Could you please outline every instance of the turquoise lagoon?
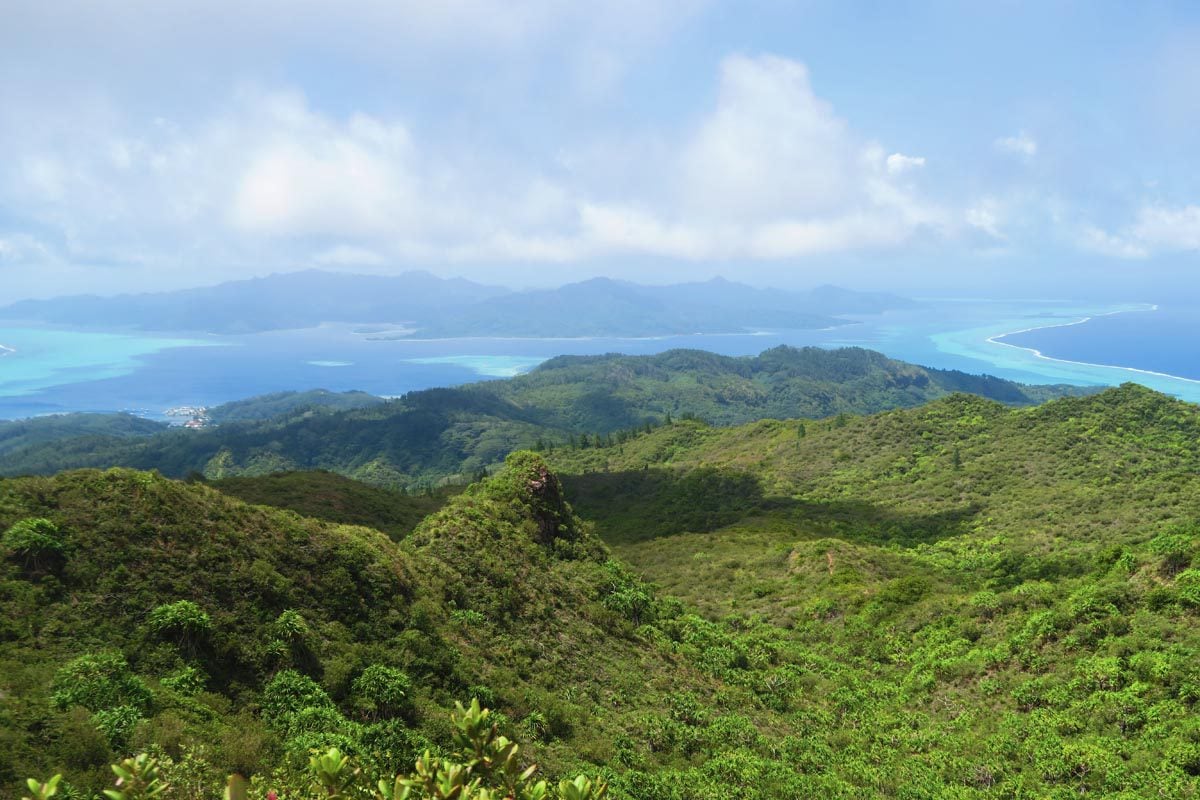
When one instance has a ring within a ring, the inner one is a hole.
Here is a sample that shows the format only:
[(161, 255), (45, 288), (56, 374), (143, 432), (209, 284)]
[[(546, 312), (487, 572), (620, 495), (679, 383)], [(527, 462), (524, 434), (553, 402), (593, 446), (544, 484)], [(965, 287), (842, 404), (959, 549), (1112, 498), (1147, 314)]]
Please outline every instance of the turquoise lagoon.
[(169, 349), (214, 345), (220, 342), (179, 338), (41, 328), (0, 328), (0, 396), (30, 395), (52, 387), (75, 382), (100, 380), (131, 374), (144, 366), (141, 357)]
[[(612, 353), (649, 354), (675, 348), (702, 349), (733, 356), (752, 355), (777, 345), (862, 346), (920, 365), (991, 374), (1024, 382), (1114, 385), (1131, 380), (1193, 402), (1200, 402), (1200, 382), (1173, 375), (1200, 375), (1189, 346), (1180, 346), (1178, 328), (1163, 328), (1156, 345), (1154, 320), (1161, 315), (1146, 304), (1112, 304), (1054, 300), (933, 299), (917, 308), (858, 318), (853, 325), (818, 331), (757, 331), (740, 334), (669, 336), (645, 338), (528, 339), (510, 338), (429, 339), (376, 337), (352, 324), (328, 324), (308, 329), (239, 336), (178, 337), (11, 327), (0, 331), (0, 371), (0, 419), (69, 411), (135, 410), (153, 418), (172, 405), (211, 405), (259, 394), (294, 389), (360, 390), (393, 397), (408, 391), (522, 374), (555, 355)], [(1099, 320), (1126, 320), (1125, 329), (1135, 322), (1144, 335), (1133, 345), (1127, 336), (1107, 335)], [(1066, 345), (1050, 334), (1070, 331)]]
[(408, 359), (409, 363), (418, 364), (447, 364), (465, 367), (482, 377), (506, 378), (514, 377), (530, 370), (547, 359), (541, 356), (465, 355), (447, 355)]

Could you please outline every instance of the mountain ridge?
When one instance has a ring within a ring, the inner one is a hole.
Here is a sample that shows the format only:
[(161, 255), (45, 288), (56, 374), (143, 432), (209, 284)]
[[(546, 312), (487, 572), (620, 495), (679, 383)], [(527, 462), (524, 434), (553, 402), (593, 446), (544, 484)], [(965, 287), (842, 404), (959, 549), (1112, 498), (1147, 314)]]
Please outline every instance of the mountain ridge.
[(958, 390), (978, 391), (1009, 403), (1030, 404), (1052, 397), (1090, 391), (1066, 386), (1033, 387), (993, 378), (906, 364), (867, 350), (780, 347), (754, 357), (726, 357), (700, 351), (676, 350), (652, 356), (569, 356), (552, 359), (526, 375), (449, 389), (424, 390), (378, 404), (363, 398), (364, 407), (356, 410), (314, 412), (301, 405), (282, 417), (229, 423), (201, 431), (171, 431), (136, 440), (74, 442), (64, 439), (11, 452), (0, 460), (0, 474), (45, 473), (72, 467), (126, 466), (158, 469), (177, 478), (195, 472), (214, 478), (289, 470), (328, 469), (385, 486), (417, 488), (450, 479), (461, 483), (501, 461), (508, 452), (522, 447), (570, 445), (582, 437), (609, 436), (688, 414), (726, 425), (769, 417), (822, 417), (912, 406)]
[(549, 289), (512, 290), (457, 278), (444, 279), (422, 270), (387, 276), (304, 270), (191, 289), (111, 296), (82, 295), (43, 300), (24, 300), (0, 308), (0, 318), (73, 326), (236, 335), (333, 323), (393, 326), (374, 335), (379, 337), (546, 336), (633, 336), (735, 332), (759, 327), (814, 328), (850, 324), (837, 313), (870, 313), (911, 306), (913, 302), (893, 295), (823, 287), (811, 293), (756, 288), (725, 280), (654, 286), (597, 277)]

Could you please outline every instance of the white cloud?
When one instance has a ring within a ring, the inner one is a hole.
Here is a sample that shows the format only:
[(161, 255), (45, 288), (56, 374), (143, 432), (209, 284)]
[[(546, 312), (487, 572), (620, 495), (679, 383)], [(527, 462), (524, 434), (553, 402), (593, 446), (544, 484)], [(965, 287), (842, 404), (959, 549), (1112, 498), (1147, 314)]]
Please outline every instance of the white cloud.
[(812, 90), (805, 65), (783, 58), (732, 56), (722, 62), (717, 106), (685, 145), (682, 162), (684, 199), (692, 211), (714, 214), (722, 219), (784, 215), (826, 210), (833, 204), (845, 202), (856, 187), (850, 178), (857, 157), (856, 146), (845, 124)]
[(1082, 249), (1102, 255), (1119, 258), (1139, 259), (1148, 257), (1149, 252), (1142, 244), (1122, 236), (1109, 233), (1095, 226), (1084, 226), (1080, 232), (1079, 245)]
[(667, 189), (642, 204), (597, 202), (589, 205), (584, 219), (587, 236), (598, 251), (637, 252), (691, 259), (744, 257), (758, 259), (780, 259), (820, 253), (898, 245), (923, 227), (943, 227), (947, 215), (891, 180), (896, 174), (921, 166), (925, 159), (894, 154), (889, 159), (882, 148), (861, 138), (813, 91), (805, 65), (775, 56), (750, 57), (738, 55), (723, 60), (716, 105), (685, 138), (678, 162), (659, 166), (648, 159), (642, 171)]
[(127, 58), (195, 53), (220, 45), (222, 57), (238, 59), (250, 55), (237, 46), (253, 43), (270, 56), (285, 48), (318, 44), (334, 51), (404, 58), (405, 51), (508, 51), (549, 45), (576, 32), (592, 30), (606, 37), (644, 37), (687, 18), (704, 4), (693, 0), (630, 0), (600, 5), (563, 3), (552, 0), (356, 0), (260, 0), (252, 4), (230, 0), (176, 0), (172, 2), (67, 0), (47, 3), (37, 0), (8, 0), (0, 44), (15, 46), (46, 41), (51, 33), (58, 37), (53, 44), (86, 52), (107, 51), (124, 53)]
[(1156, 250), (1175, 251), (1191, 251), (1200, 250), (1200, 206), (1194, 205), (1172, 208), (1161, 206), (1146, 207), (1141, 210), (1131, 231), (1133, 238)]
[(898, 247), (925, 229), (953, 234), (955, 215), (919, 195), (917, 186), (922, 157), (891, 153), (854, 130), (814, 91), (804, 65), (774, 56), (731, 56), (721, 63), (715, 104), (689, 127), (670, 133), (648, 129), (641, 139), (621, 136), (564, 149), (542, 169), (482, 135), (466, 149), (394, 114), (332, 113), (318, 109), (299, 91), (242, 88), (200, 121), (121, 114), (102, 104), (84, 114), (47, 115), (28, 136), (0, 109), (0, 149), (15, 156), (0, 163), (0, 206), (19, 204), (30, 222), (62, 234), (61, 259), (74, 262), (135, 263), (160, 273), (202, 266), (208, 275), (295, 264), (377, 267), (421, 263), (521, 261), (566, 262), (625, 255), (691, 260), (738, 258), (772, 260), (868, 248)]
[(359, 114), (340, 124), (309, 111), (298, 99), (286, 97), (269, 99), (268, 130), (257, 132), (263, 139), (239, 179), (229, 216), (234, 225), (243, 231), (273, 235), (374, 235), (407, 227), (417, 209), (417, 178), (414, 173), (415, 151), (403, 125), (390, 124)]
[(925, 157), (910, 156), (898, 153), (893, 153), (887, 157), (886, 162), (887, 172), (892, 175), (899, 175), (914, 169), (918, 169), (925, 166), (926, 161)]
[(1081, 232), (1080, 243), (1084, 248), (1102, 254), (1125, 258), (1145, 258), (1159, 253), (1200, 251), (1200, 206), (1194, 205), (1171, 207), (1160, 205), (1147, 205), (1140, 209), (1133, 223), (1115, 233), (1093, 226), (1085, 226)]
[(996, 139), (994, 143), (995, 147), (1001, 151), (1029, 158), (1035, 156), (1038, 151), (1038, 142), (1024, 130), (1015, 135)]
[(51, 256), (50, 252), (41, 242), (30, 236), (18, 233), (6, 235), (0, 239), (0, 263), (7, 262), (17, 264), (28, 264), (45, 263)]
[(693, 259), (714, 255), (718, 247), (717, 231), (704, 231), (695, 225), (664, 222), (651, 212), (622, 205), (596, 205), (588, 203), (581, 208), (581, 219), (584, 245), (603, 251), (617, 251), (650, 253), (678, 258)]
[(1004, 237), (1000, 229), (1003, 212), (1000, 204), (995, 198), (985, 197), (965, 210), (964, 217), (968, 226), (981, 231), (996, 239), (1003, 239)]

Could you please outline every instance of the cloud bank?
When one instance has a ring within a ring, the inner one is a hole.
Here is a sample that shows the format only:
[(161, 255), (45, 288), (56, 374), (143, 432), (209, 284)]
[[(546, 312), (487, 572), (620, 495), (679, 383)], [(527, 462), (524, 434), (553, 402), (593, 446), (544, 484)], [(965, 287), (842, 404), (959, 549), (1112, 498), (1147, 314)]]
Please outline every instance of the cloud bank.
[[(204, 282), (309, 266), (384, 272), (414, 267), (548, 283), (568, 274), (793, 275), (854, 263), (869, 277), (904, 259), (952, 274), (965, 258), (1148, 257), (1197, 250), (1195, 170), (1173, 169), (1174, 152), (1128, 126), (1141, 119), (1109, 81), (1095, 81), (1102, 94), (1058, 103), (1057, 87), (1076, 84), (1075, 66), (1111, 76), (1107, 51), (1028, 63), (1009, 48), (984, 49), (949, 82), (904, 62), (883, 77), (854, 47), (895, 55), (896, 26), (930, 36), (929, 65), (958, 58), (952, 43), (979, 30), (979, 11), (893, 19), (886, 32), (859, 23), (798, 31), (785, 54), (734, 49), (768, 41), (785, 47), (772, 32), (816, 10), (774, 9), (731, 29), (726, 23), (738, 7), (715, 0), (630, 0), (588, 5), (535, 0), (451, 0), (444, 2), (348, 0), (335, 10), (320, 0), (126, 2), (12, 0), (0, 26), (0, 262), (11, 287), (60, 284), (100, 291)], [(1039, 71), (1045, 81), (992, 86), (1007, 66)], [(1193, 85), (1178, 81), (1170, 107), (1190, 102)], [(824, 16), (854, 15), (833, 7)]]
[(1116, 232), (1110, 232), (1098, 227), (1088, 226), (1083, 229), (1081, 244), (1086, 248), (1099, 254), (1123, 258), (1144, 259), (1155, 255), (1185, 252), (1200, 252), (1200, 206), (1192, 205), (1174, 207), (1152, 205), (1141, 208), (1133, 223)]
[(922, 230), (948, 232), (952, 214), (924, 197), (911, 178), (925, 165), (925, 158), (891, 153), (856, 131), (815, 93), (804, 64), (780, 57), (734, 55), (719, 64), (714, 104), (674, 135), (648, 129), (640, 139), (658, 144), (626, 147), (621, 167), (640, 178), (615, 189), (592, 177), (606, 173), (605, 157), (564, 149), (559, 164), (586, 163), (586, 168), (513, 166), (500, 146), (459, 151), (413, 131), (404, 119), (356, 112), (340, 116), (316, 109), (302, 91), (241, 87), (211, 115), (198, 120), (138, 119), (97, 103), (85, 119), (47, 116), (37, 136), (5, 135), (3, 147), (17, 156), (0, 169), (5, 204), (20, 208), (64, 258), (112, 261), (131, 257), (164, 264), (224, 258), (246, 263), (266, 251), (309, 264), (376, 265), (396, 262), (573, 261), (619, 254), (698, 260), (726, 258), (783, 259), (822, 253), (898, 246)]

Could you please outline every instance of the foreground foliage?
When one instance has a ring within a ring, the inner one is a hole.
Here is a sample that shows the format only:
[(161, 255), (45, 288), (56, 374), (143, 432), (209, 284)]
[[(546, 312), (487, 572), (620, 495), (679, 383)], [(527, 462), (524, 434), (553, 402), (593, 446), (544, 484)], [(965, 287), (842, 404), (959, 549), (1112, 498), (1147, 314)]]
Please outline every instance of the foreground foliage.
[[(413, 771), (371, 780), (366, 776), (361, 765), (336, 747), (309, 756), (307, 774), (298, 775), (296, 784), (283, 786), (272, 780), (256, 780), (253, 784), (237, 773), (226, 779), (224, 800), (244, 800), (251, 796), (279, 797), (281, 792), (296, 800), (302, 798), (398, 800), (602, 800), (608, 792), (606, 782), (581, 775), (553, 786), (536, 778), (537, 766), (524, 764), (519, 745), (500, 734), (490, 712), (474, 700), (468, 709), (457, 703), (457, 713), (451, 715), (453, 749), (449, 757), (437, 757), (427, 751), (417, 759)], [(145, 800), (181, 796), (173, 781), (189, 782), (187, 771), (168, 756), (153, 757), (142, 752), (110, 767), (117, 779), (114, 788), (102, 791), (107, 800)], [(59, 794), (63, 776), (58, 773), (44, 783), (33, 778), (26, 781), (29, 794), (22, 800), (47, 800)], [(206, 795), (215, 795), (218, 787), (207, 787)]]

